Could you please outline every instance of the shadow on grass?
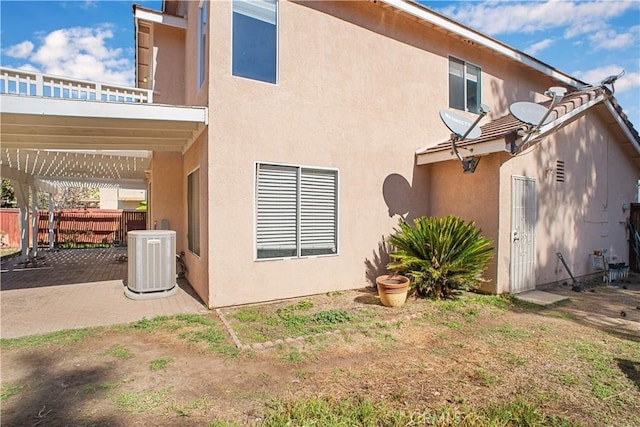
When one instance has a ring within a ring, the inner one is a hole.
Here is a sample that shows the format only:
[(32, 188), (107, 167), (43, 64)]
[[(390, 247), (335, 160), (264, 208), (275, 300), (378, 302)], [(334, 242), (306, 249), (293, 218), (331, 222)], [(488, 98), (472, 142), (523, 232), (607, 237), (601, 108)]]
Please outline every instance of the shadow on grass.
[(17, 380), (15, 385), (21, 388), (20, 392), (2, 402), (2, 426), (69, 426), (80, 425), (105, 426), (118, 425), (117, 419), (113, 416), (93, 415), (82, 412), (85, 404), (98, 398), (96, 393), (101, 393), (100, 384), (106, 383), (109, 376), (109, 368), (97, 366), (79, 367), (75, 366), (70, 369), (61, 369), (56, 367), (56, 357), (37, 353), (30, 353), (22, 359), (22, 364), (26, 367), (25, 374), (21, 379)]
[(361, 304), (368, 305), (381, 305), (377, 292), (374, 288), (369, 287), (367, 288), (359, 289), (357, 290), (364, 293), (354, 298), (354, 302)]
[(633, 361), (625, 359), (616, 358), (616, 361), (620, 369), (634, 384), (640, 391), (640, 361)]

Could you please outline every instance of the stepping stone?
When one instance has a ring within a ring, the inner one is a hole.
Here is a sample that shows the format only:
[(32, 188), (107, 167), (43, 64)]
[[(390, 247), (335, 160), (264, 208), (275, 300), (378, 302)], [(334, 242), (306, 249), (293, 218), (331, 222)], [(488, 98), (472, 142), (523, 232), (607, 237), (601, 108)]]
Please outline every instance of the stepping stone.
[(518, 300), (538, 305), (545, 306), (551, 305), (559, 302), (564, 301), (570, 299), (567, 297), (554, 294), (547, 292), (535, 290), (527, 291), (513, 295)]

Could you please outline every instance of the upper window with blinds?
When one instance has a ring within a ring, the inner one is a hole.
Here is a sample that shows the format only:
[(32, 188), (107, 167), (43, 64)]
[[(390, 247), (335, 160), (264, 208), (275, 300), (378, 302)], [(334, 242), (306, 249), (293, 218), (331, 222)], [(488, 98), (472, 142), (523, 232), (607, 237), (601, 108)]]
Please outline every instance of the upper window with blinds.
[(450, 57), (449, 60), (449, 107), (478, 114), (481, 101), (481, 69), (474, 65), (465, 62), (456, 58)]
[(257, 259), (285, 258), (337, 254), (337, 212), (338, 174), (337, 170), (266, 164), (258, 164), (256, 174), (256, 239)]
[(232, 75), (276, 84), (277, 70), (277, 0), (233, 0), (232, 66)]

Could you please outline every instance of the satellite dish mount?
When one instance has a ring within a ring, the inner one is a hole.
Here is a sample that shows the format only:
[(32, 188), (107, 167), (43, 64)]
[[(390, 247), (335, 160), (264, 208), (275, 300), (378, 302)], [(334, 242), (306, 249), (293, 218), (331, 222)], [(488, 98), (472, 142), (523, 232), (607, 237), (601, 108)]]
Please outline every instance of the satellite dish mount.
[(518, 136), (522, 137), (520, 143), (514, 142), (511, 147), (511, 154), (515, 155), (519, 149), (529, 142), (540, 133), (540, 129), (551, 122), (551, 113), (564, 96), (566, 89), (562, 87), (550, 87), (544, 94), (552, 98), (551, 103), (548, 108), (533, 102), (514, 102), (509, 108), (512, 115), (519, 120), (527, 125), (527, 128), (518, 130)]
[(481, 131), (477, 126), (480, 120), (490, 112), (490, 108), (482, 103), (479, 108), (479, 114), (474, 122), (469, 121), (466, 117), (447, 110), (440, 110), (440, 116), (445, 125), (451, 130), (451, 141), (453, 152), (462, 164), (464, 173), (474, 173), (480, 160), (480, 156), (469, 156), (463, 157), (455, 143), (462, 141), (476, 139), (481, 135)]
[(608, 77), (604, 79), (601, 83), (602, 86), (610, 85), (611, 87), (611, 93), (613, 94), (615, 93), (615, 89), (614, 85), (617, 80), (625, 74), (625, 70), (624, 69), (617, 75), (613, 75)]

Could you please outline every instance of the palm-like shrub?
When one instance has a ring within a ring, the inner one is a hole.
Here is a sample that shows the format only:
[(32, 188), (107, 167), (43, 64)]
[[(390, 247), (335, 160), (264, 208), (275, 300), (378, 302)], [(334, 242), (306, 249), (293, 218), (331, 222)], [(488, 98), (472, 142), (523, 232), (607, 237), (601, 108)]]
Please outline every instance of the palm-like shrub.
[(491, 240), (483, 237), (473, 222), (467, 223), (461, 219), (453, 216), (440, 218), (423, 216), (415, 219), (412, 225), (402, 219), (388, 240), (394, 250), (390, 255), (393, 260), (387, 266), (391, 271), (409, 276), (414, 290), (421, 296), (440, 298), (454, 298), (454, 290), (469, 290), (477, 287), (484, 281), (483, 274), (494, 253)]

